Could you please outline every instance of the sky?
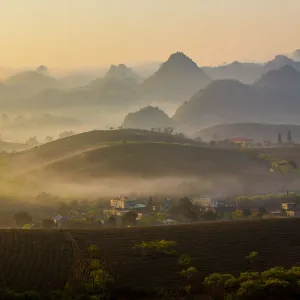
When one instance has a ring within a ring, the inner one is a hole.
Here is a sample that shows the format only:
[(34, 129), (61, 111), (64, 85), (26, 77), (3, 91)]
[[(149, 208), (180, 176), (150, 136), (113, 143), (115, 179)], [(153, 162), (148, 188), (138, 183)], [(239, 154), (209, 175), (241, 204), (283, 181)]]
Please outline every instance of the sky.
[(50, 68), (63, 68), (67, 69), (100, 66), (122, 63), (131, 65), (152, 61), (165, 61), (171, 53), (182, 51), (192, 58), (201, 66), (221, 64), (237, 60), (244, 61), (266, 61), (278, 54), (284, 54), (300, 48), (300, 0), (0, 0), (0, 37), (1, 45), (0, 66), (13, 67), (37, 66), (43, 64)]

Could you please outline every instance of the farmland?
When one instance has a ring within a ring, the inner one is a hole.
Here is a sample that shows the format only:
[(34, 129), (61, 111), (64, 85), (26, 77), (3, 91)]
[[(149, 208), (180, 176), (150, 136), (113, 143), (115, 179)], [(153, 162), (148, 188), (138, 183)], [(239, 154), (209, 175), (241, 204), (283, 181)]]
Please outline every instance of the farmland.
[(198, 224), (137, 228), (95, 230), (75, 230), (51, 232), (36, 230), (27, 231), (25, 230), (1, 231), (1, 256), (2, 282), (8, 287), (18, 290), (34, 289), (42, 293), (52, 290), (62, 289), (67, 279), (68, 258), (72, 257), (71, 253), (74, 249), (74, 240), (80, 249), (85, 249), (91, 245), (96, 245), (101, 253), (108, 254), (112, 260), (121, 261), (116, 285), (124, 291), (133, 292), (137, 289), (150, 291), (162, 286), (173, 288), (180, 284), (179, 268), (175, 257), (164, 255), (160, 256), (142, 255), (131, 249), (134, 245), (143, 241), (151, 241), (165, 239), (177, 242), (178, 250), (189, 255), (193, 258), (193, 264), (200, 271), (194, 278), (193, 286), (200, 287), (203, 277), (213, 272), (229, 272), (235, 274), (242, 271), (250, 270), (245, 258), (251, 251), (257, 251), (259, 255), (259, 266), (260, 270), (279, 265), (287, 267), (300, 266), (300, 219), (272, 219), (274, 220), (227, 222), (199, 223)]

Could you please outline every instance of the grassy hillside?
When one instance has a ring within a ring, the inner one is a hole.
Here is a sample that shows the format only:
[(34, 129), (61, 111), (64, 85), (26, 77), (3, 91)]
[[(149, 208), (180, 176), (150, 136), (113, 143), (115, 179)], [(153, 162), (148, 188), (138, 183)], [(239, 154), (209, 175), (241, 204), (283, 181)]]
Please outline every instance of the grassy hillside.
[[(12, 174), (18, 174), (21, 181), (28, 178), (32, 180), (44, 190), (51, 192), (48, 188), (52, 185), (61, 186), (58, 191), (62, 192), (62, 184), (82, 184), (81, 188), (87, 192), (91, 191), (91, 187), (87, 184), (97, 181), (99, 194), (109, 186), (109, 193), (130, 192), (173, 194), (180, 195), (207, 193), (233, 195), (279, 192), (281, 188), (282, 174), (269, 174), (269, 167), (266, 162), (239, 150), (233, 149), (224, 149), (204, 147), (192, 140), (179, 136), (161, 133), (138, 130), (118, 130), (114, 131), (93, 131), (58, 140), (11, 156)], [(102, 180), (118, 181), (113, 183)]]
[(262, 142), (264, 140), (269, 140), (277, 143), (278, 134), (281, 133), (284, 142), (287, 138), (287, 132), (291, 130), (294, 141), (300, 141), (300, 125), (273, 124), (253, 123), (234, 123), (230, 124), (223, 124), (212, 126), (196, 132), (193, 136), (196, 137), (201, 137), (204, 141), (218, 140), (222, 140), (234, 137), (243, 137), (252, 139), (258, 142)]
[(299, 168), (300, 166), (300, 147), (296, 146), (295, 147), (287, 148), (265, 148), (259, 149), (259, 152), (265, 154), (271, 158), (282, 159), (289, 161), (295, 161), (297, 164)]
[(257, 268), (261, 270), (279, 265), (289, 267), (294, 265), (299, 266), (300, 258), (300, 219), (274, 219), (261, 221), (220, 222), (183, 225), (152, 227), (98, 230), (72, 230), (68, 232), (49, 232), (37, 230), (27, 231), (1, 231), (0, 258), (3, 268), (3, 276), (6, 280), (7, 287), (17, 290), (23, 290), (36, 289), (44, 294), (51, 290), (62, 289), (66, 280), (67, 269), (66, 265), (69, 261), (65, 256), (72, 257), (70, 250), (72, 245), (71, 240), (75, 240), (80, 250), (92, 245), (96, 245), (102, 254), (108, 254), (111, 258), (123, 262), (120, 266), (116, 285), (125, 291), (144, 290), (150, 291), (162, 286), (172, 289), (182, 283), (176, 258), (165, 255), (156, 257), (142, 256), (131, 249), (134, 245), (143, 241), (151, 241), (165, 239), (176, 241), (180, 252), (190, 255), (193, 259), (193, 264), (200, 271), (194, 278), (193, 286), (197, 288), (205, 275), (215, 272), (229, 272), (235, 274), (244, 271), (249, 271), (250, 267), (244, 258), (252, 251), (259, 252)]
[(121, 130), (96, 130), (75, 135), (65, 138), (53, 141), (23, 152), (15, 156), (14, 160), (20, 163), (24, 163), (28, 162), (32, 164), (50, 162), (53, 160), (60, 159), (70, 155), (77, 154), (90, 150), (109, 145), (112, 145), (116, 143), (131, 142), (154, 142), (177, 143), (184, 143), (197, 144), (192, 140), (187, 139), (183, 137), (161, 133), (130, 129), (123, 129)]
[(206, 148), (190, 145), (162, 143), (126, 143), (97, 149), (89, 151), (58, 161), (47, 166), (47, 168), (62, 173), (72, 173), (72, 177), (76, 173), (85, 175), (88, 174), (94, 177), (103, 176), (163, 176), (206, 175), (218, 173), (221, 174), (242, 174), (246, 172), (265, 170), (265, 166), (259, 161), (238, 150), (214, 149)]

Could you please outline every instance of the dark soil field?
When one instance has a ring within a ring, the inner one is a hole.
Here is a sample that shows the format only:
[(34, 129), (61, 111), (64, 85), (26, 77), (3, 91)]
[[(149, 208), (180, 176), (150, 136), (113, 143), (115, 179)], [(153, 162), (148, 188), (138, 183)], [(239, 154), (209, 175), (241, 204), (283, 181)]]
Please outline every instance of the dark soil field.
[[(200, 288), (203, 277), (213, 272), (226, 272), (235, 273), (248, 270), (261, 270), (280, 265), (288, 267), (295, 265), (300, 267), (300, 219), (272, 219), (274, 220), (228, 222), (198, 223), (200, 224), (119, 229), (93, 230), (74, 230), (59, 232), (49, 232), (37, 230), (1, 231), (0, 255), (3, 278), (2, 283), (11, 288), (18, 290), (34, 289), (44, 293), (50, 290), (62, 289), (67, 278), (67, 268), (69, 260), (72, 256), (71, 250), (75, 240), (79, 249), (84, 249), (91, 245), (96, 245), (100, 253), (108, 255), (113, 260), (121, 261), (115, 284), (126, 293), (141, 291), (152, 291), (159, 287), (174, 288), (182, 284), (182, 279), (179, 274), (180, 269), (176, 257), (160, 254), (152, 256), (144, 256), (136, 252), (131, 248), (137, 243), (165, 239), (177, 241), (179, 252), (189, 254), (193, 259), (193, 264), (199, 271), (194, 280), (193, 287)], [(245, 258), (252, 250), (259, 253), (257, 264), (250, 266)]]

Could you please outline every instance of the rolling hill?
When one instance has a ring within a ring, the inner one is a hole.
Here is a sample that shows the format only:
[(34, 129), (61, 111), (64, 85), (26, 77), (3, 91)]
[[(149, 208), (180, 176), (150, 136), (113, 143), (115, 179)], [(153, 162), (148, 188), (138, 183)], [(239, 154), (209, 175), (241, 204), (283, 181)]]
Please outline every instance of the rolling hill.
[(54, 141), (29, 150), (18, 153), (10, 157), (11, 172), (21, 180), (29, 177), (33, 180), (42, 184), (45, 191), (53, 184), (67, 185), (79, 183), (85, 185), (84, 190), (88, 189), (89, 182), (98, 182), (105, 185), (104, 180), (114, 181), (119, 189), (147, 193), (151, 190), (156, 190), (163, 194), (198, 194), (202, 192), (217, 194), (251, 194), (282, 190), (282, 175), (269, 173), (269, 168), (267, 163), (238, 150), (232, 149), (209, 148), (200, 143), (180, 136), (139, 130), (120, 130), (118, 131), (93, 131)]
[(92, 150), (102, 149), (104, 147), (113, 147), (114, 145), (118, 145), (126, 143), (163, 143), (196, 144), (196, 142), (183, 137), (163, 133), (143, 131), (144, 130), (124, 129), (120, 130), (111, 130), (105, 131), (97, 130), (74, 135), (47, 143), (29, 150), (18, 153), (12, 157), (13, 169), (18, 170), (21, 164), (25, 169), (34, 169), (37, 167), (41, 168), (55, 162), (65, 160)]
[(157, 107), (147, 106), (133, 113), (129, 113), (125, 118), (123, 124), (123, 128), (127, 128), (148, 129), (149, 130), (153, 128), (163, 128), (171, 126), (171, 127), (174, 126), (174, 123), (170, 117), (162, 110)]
[(231, 124), (221, 124), (206, 128), (197, 132), (193, 134), (193, 137), (201, 137), (204, 141), (218, 140), (222, 140), (231, 138), (236, 137), (243, 137), (247, 138), (252, 139), (257, 142), (261, 142), (264, 140), (268, 140), (273, 142), (277, 142), (278, 134), (281, 133), (284, 141), (286, 139), (287, 131), (291, 131), (293, 140), (297, 142), (300, 141), (300, 125), (271, 124), (255, 123), (233, 123)]
[[(284, 267), (299, 266), (300, 254), (300, 244), (299, 240), (300, 228), (300, 219), (274, 219), (259, 221), (219, 222), (169, 226), (94, 230), (47, 231), (37, 230), (1, 230), (0, 261), (2, 268), (2, 274), (5, 279), (6, 286), (16, 291), (36, 290), (42, 294), (48, 296), (50, 292), (65, 288), (70, 260), (78, 249), (83, 250), (92, 245), (98, 246), (102, 256), (106, 253), (113, 261), (124, 262), (118, 265), (118, 274), (116, 278), (116, 287), (125, 298), (132, 299), (136, 296), (140, 299), (147, 293), (151, 293), (161, 286), (172, 290), (182, 284), (180, 273), (180, 268), (176, 262), (176, 257), (167, 255), (151, 256), (140, 255), (133, 250), (134, 245), (143, 241), (152, 241), (166, 239), (177, 242), (179, 252), (190, 255), (194, 265), (198, 270), (192, 281), (192, 286), (199, 290), (204, 277), (214, 272), (237, 274), (241, 272), (251, 271), (245, 257), (251, 252), (256, 250), (259, 254), (258, 269), (263, 270), (277, 266), (279, 261)], [(142, 276), (140, 270), (147, 270)]]

